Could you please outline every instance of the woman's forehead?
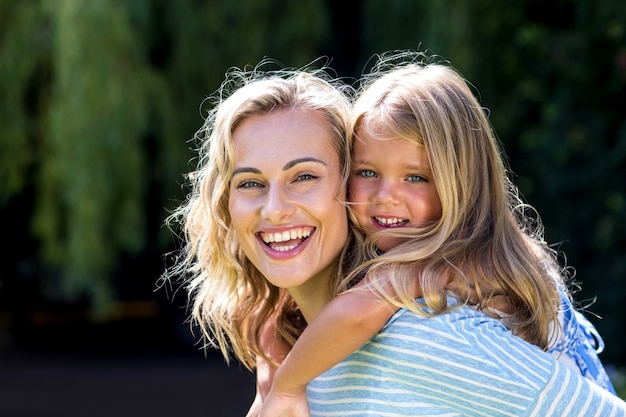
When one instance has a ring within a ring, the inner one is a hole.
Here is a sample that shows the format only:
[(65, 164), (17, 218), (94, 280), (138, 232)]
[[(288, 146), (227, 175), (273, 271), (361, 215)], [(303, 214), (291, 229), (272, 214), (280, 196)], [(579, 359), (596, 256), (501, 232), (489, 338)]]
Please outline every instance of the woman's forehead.
[(283, 164), (293, 160), (312, 157), (322, 160), (336, 159), (335, 137), (332, 130), (326, 121), (316, 111), (304, 109), (282, 109), (270, 113), (255, 115), (244, 119), (233, 133), (236, 165), (261, 162), (268, 163)]

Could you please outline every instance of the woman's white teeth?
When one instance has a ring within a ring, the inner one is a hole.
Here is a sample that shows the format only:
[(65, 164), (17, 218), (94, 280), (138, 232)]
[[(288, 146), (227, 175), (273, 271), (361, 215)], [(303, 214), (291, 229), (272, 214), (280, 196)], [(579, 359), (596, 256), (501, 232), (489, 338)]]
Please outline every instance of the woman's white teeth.
[[(309, 237), (312, 231), (308, 229), (294, 229), (290, 231), (279, 232), (273, 233), (263, 233), (262, 238), (265, 243), (277, 243), (292, 240), (299, 239), (303, 239)], [(289, 248), (285, 250), (290, 250)], [(294, 245), (291, 249), (293, 249)]]
[(281, 251), (285, 251), (283, 252), (289, 251), (293, 249), (299, 245), (290, 245), (286, 246), (273, 246), (273, 249), (280, 252)]

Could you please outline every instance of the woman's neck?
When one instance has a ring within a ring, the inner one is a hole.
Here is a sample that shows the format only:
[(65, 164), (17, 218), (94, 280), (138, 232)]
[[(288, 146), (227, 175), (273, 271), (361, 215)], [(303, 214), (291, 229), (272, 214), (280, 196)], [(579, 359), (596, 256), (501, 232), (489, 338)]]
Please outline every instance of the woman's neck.
[(333, 298), (333, 294), (331, 291), (328, 277), (320, 277), (315, 279), (311, 279), (301, 286), (289, 288), (288, 290), (302, 313), (307, 323), (310, 323), (324, 307)]

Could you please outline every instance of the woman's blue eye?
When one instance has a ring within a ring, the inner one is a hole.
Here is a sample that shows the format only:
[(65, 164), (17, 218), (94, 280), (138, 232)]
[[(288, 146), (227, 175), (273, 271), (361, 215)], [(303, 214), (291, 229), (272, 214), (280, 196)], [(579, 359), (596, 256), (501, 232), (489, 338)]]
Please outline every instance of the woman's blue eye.
[(257, 181), (251, 180), (247, 180), (240, 182), (237, 186), (237, 188), (250, 188), (259, 187), (263, 186)]
[(296, 181), (304, 181), (317, 179), (318, 177), (312, 174), (300, 174), (302, 175), (297, 176)]

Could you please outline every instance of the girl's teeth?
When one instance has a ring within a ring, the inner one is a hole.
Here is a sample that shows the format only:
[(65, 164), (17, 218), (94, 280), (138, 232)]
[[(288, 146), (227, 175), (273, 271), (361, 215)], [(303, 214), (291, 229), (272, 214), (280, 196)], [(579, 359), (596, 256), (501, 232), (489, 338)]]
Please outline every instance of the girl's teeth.
[(376, 217), (377, 222), (378, 222), (383, 225), (389, 225), (401, 223), (405, 222), (405, 220), (404, 219), (394, 218), (386, 218)]

